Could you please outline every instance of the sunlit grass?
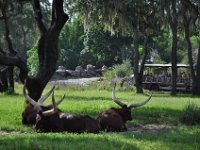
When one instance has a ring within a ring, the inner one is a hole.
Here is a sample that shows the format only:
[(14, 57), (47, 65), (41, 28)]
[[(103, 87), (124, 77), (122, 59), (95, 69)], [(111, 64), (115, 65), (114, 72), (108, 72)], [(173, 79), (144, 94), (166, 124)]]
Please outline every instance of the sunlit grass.
[[(181, 94), (176, 97), (172, 97), (167, 93), (162, 94), (154, 93), (151, 101), (145, 105), (132, 111), (133, 120), (127, 123), (128, 126), (151, 124), (165, 124), (173, 126), (172, 128), (158, 132), (132, 132), (110, 133), (88, 134), (55, 133), (44, 134), (35, 132), (34, 127), (21, 125), (21, 114), (25, 106), (25, 102), (22, 93), (22, 85), (16, 85), (15, 95), (10, 95), (0, 94), (0, 130), (10, 132), (15, 130), (14, 134), (4, 135), (0, 135), (0, 150), (11, 149), (33, 149), (37, 150), (69, 149), (111, 149), (139, 149), (143, 150), (147, 149), (168, 149), (170, 150), (175, 148), (180, 150), (185, 149), (200, 149), (200, 126), (186, 126), (180, 123), (179, 118), (185, 106), (191, 101), (200, 107), (200, 101), (198, 97), (192, 97), (191, 95)], [(55, 92), (56, 99), (61, 98), (66, 92), (66, 97), (62, 104), (58, 107), (65, 112), (69, 112), (87, 114), (96, 117), (101, 112), (111, 107), (118, 107), (111, 99), (111, 88), (104, 90), (104, 88), (76, 87), (58, 87)], [(128, 91), (122, 92), (118, 90), (116, 94), (123, 102), (129, 104), (134, 103), (145, 99), (149, 96), (142, 94), (135, 94), (134, 92)], [(45, 104), (51, 103), (51, 98), (49, 98)], [(47, 92), (50, 86), (45, 89), (44, 93)], [(16, 134), (15, 132), (21, 132), (24, 134)]]

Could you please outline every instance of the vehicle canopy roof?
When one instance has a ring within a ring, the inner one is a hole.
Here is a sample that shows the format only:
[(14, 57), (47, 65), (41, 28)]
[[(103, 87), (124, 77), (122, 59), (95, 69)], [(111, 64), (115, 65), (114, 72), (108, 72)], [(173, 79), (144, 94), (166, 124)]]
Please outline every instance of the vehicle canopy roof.
[[(145, 67), (172, 67), (172, 64), (145, 64)], [(177, 67), (183, 67), (188, 68), (191, 66), (188, 64), (177, 64)]]

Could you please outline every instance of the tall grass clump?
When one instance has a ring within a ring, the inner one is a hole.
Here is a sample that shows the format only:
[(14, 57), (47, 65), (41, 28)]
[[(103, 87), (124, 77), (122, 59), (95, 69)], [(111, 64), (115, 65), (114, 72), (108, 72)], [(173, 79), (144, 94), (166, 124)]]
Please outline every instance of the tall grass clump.
[(190, 101), (190, 103), (186, 105), (180, 117), (180, 121), (185, 124), (189, 125), (193, 125), (200, 124), (200, 107), (198, 107), (195, 103), (191, 103)]
[(104, 73), (104, 77), (108, 78), (123, 77), (128, 76), (132, 74), (132, 69), (130, 60), (126, 60), (121, 64), (114, 65), (114, 68), (113, 69), (108, 71)]

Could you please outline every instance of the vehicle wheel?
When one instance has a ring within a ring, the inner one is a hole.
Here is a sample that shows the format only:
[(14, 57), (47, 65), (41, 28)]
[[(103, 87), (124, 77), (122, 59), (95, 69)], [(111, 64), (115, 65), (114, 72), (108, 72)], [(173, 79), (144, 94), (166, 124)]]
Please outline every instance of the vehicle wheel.
[(152, 86), (151, 84), (150, 91), (152, 90), (153, 91), (159, 91), (159, 86), (157, 84), (153, 84)]

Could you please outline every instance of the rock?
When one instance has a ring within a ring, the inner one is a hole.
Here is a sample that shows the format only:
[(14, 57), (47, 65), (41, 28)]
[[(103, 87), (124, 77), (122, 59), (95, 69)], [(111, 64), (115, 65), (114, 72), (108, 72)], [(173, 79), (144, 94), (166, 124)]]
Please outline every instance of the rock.
[(58, 66), (58, 70), (66, 70), (64, 66)]
[(87, 67), (87, 73), (88, 77), (96, 76), (97, 75), (96, 71), (95, 66), (94, 66), (90, 64), (88, 64)]
[(66, 71), (64, 66), (60, 66), (59, 66), (57, 71), (56, 69), (56, 73), (61, 76), (64, 77), (66, 76)]
[(108, 69), (108, 67), (104, 65), (102, 68), (102, 71), (107, 71)]
[(75, 71), (80, 72), (82, 72), (84, 70), (81, 66), (77, 66), (75, 69)]

